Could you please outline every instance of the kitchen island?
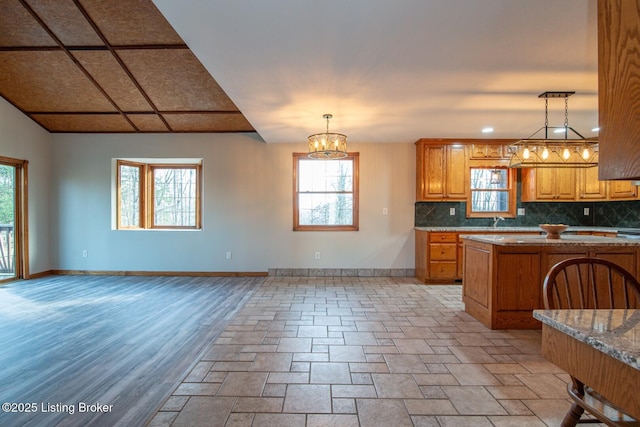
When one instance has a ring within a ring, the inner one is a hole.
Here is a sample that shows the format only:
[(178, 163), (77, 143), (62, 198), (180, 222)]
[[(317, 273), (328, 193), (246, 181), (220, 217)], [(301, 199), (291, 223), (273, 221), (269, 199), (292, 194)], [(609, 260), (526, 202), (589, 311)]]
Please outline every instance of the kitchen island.
[(463, 301), (465, 305), (465, 311), (491, 329), (541, 329), (540, 321), (534, 319), (532, 314), (534, 310), (543, 308), (542, 284), (547, 271), (556, 263), (568, 258), (586, 256), (607, 259), (620, 265), (636, 276), (640, 276), (640, 240), (636, 240), (614, 237), (571, 235), (562, 235), (561, 239), (548, 239), (544, 236), (520, 235), (462, 235), (463, 245)]

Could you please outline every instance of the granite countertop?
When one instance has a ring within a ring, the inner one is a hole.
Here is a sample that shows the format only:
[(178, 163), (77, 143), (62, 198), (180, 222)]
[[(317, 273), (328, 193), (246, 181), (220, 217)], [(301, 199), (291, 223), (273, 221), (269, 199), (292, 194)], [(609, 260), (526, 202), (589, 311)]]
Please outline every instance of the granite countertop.
[(635, 309), (625, 310), (607, 310), (535, 310), (533, 316), (545, 324), (558, 330), (640, 371), (640, 310)]
[[(484, 227), (464, 226), (430, 226), (428, 227), (415, 227), (416, 230), (431, 232), (515, 232), (543, 232), (538, 226), (499, 226), (495, 228), (488, 226)], [(570, 233), (573, 232), (585, 231), (592, 232), (607, 232), (612, 233), (628, 231), (633, 231), (640, 232), (640, 229), (604, 227), (571, 226), (565, 231)]]
[(640, 240), (630, 239), (619, 237), (611, 237), (584, 235), (567, 235), (563, 234), (560, 239), (548, 239), (543, 235), (506, 235), (494, 234), (464, 235), (463, 233), (462, 238), (468, 240), (472, 240), (485, 243), (488, 243), (499, 246), (564, 246), (568, 245), (577, 246), (640, 246)]

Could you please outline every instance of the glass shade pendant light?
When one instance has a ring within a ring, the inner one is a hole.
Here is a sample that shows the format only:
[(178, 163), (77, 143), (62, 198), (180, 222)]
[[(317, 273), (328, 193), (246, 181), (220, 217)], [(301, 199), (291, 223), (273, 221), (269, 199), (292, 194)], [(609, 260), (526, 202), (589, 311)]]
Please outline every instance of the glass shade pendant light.
[(347, 157), (347, 136), (339, 133), (329, 133), (329, 120), (333, 117), (332, 114), (324, 114), (323, 117), (326, 121), (326, 132), (314, 134), (308, 136), (308, 157), (315, 159), (335, 159)]

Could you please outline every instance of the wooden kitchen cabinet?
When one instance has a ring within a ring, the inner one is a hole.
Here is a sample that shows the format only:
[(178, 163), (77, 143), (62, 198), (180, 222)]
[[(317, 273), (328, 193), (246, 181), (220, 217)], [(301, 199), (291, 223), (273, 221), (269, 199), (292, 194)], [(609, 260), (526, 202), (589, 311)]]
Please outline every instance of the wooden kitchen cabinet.
[(428, 261), (429, 277), (437, 280), (442, 279), (455, 280), (457, 277), (457, 253), (458, 237), (457, 233), (435, 233), (429, 233), (427, 253)]
[(530, 168), (522, 170), (522, 202), (537, 201), (551, 201), (572, 200), (576, 200), (576, 176), (575, 169), (571, 168)]
[(439, 201), (466, 200), (469, 189), (469, 171), (467, 149), (466, 145), (458, 144), (433, 144), (426, 140), (419, 140), (416, 144), (416, 201)]
[(608, 181), (608, 198), (612, 200), (623, 199), (633, 199), (637, 198), (637, 186), (633, 182), (629, 181)]
[(472, 240), (467, 239), (464, 243), (463, 301), (465, 305), (465, 311), (491, 329), (539, 329), (541, 324), (532, 317), (533, 310), (544, 308), (542, 282), (547, 272), (557, 262), (574, 257), (594, 257), (607, 259), (622, 266), (636, 276), (639, 270), (640, 246), (621, 246), (591, 239), (583, 241), (577, 240), (561, 240), (550, 244), (534, 239), (524, 244), (512, 244), (508, 242), (496, 242)]
[(577, 175), (577, 200), (604, 200), (607, 196), (607, 186), (605, 181), (600, 181), (598, 178), (598, 167), (587, 168), (577, 169), (576, 173)]
[(462, 279), (463, 267), (463, 242), (462, 235), (475, 234), (528, 234), (535, 235), (540, 233), (536, 231), (514, 232), (499, 228), (491, 231), (431, 232), (420, 230), (415, 231), (416, 256), (415, 263), (416, 277), (424, 283), (450, 283)]
[(640, 62), (638, 62), (638, 51), (640, 51), (640, 9), (636, 0), (598, 0), (598, 60), (599, 140), (599, 174), (601, 180), (640, 180), (640, 105)]
[(501, 159), (508, 158), (507, 147), (500, 144), (470, 144), (470, 159)]

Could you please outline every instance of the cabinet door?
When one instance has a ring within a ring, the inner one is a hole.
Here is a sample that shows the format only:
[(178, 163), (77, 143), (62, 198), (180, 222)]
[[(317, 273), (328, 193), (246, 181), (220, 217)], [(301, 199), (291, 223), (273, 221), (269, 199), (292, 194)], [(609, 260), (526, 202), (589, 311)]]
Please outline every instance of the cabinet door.
[(470, 149), (470, 159), (482, 159), (489, 158), (498, 159), (503, 158), (503, 146), (498, 144), (471, 144)]
[(445, 146), (441, 145), (439, 146), (424, 144), (418, 145), (418, 153), (422, 162), (419, 162), (420, 169), (418, 172), (418, 181), (417, 185), (420, 190), (417, 196), (418, 200), (441, 199), (445, 197), (444, 179), (445, 171)]
[(576, 197), (576, 176), (575, 169), (569, 168), (557, 168), (559, 169), (554, 169), (556, 173), (555, 176), (555, 190), (557, 199), (570, 200), (574, 200)]
[(536, 178), (536, 198), (539, 200), (574, 200), (576, 195), (576, 187), (575, 170), (571, 168), (538, 168), (535, 170)]
[(446, 194), (448, 199), (457, 199), (466, 200), (469, 189), (469, 171), (467, 151), (465, 146), (451, 145), (447, 147), (446, 170)]
[(598, 180), (598, 167), (593, 167), (589, 168), (577, 169), (578, 193), (577, 198), (580, 200), (601, 200), (606, 198), (606, 182)]
[(609, 195), (608, 193), (610, 199), (633, 199), (637, 198), (637, 187), (630, 181), (608, 181), (609, 189)]
[(536, 199), (539, 200), (552, 200), (556, 198), (555, 183), (555, 173), (556, 169), (539, 168), (534, 171), (535, 175)]

